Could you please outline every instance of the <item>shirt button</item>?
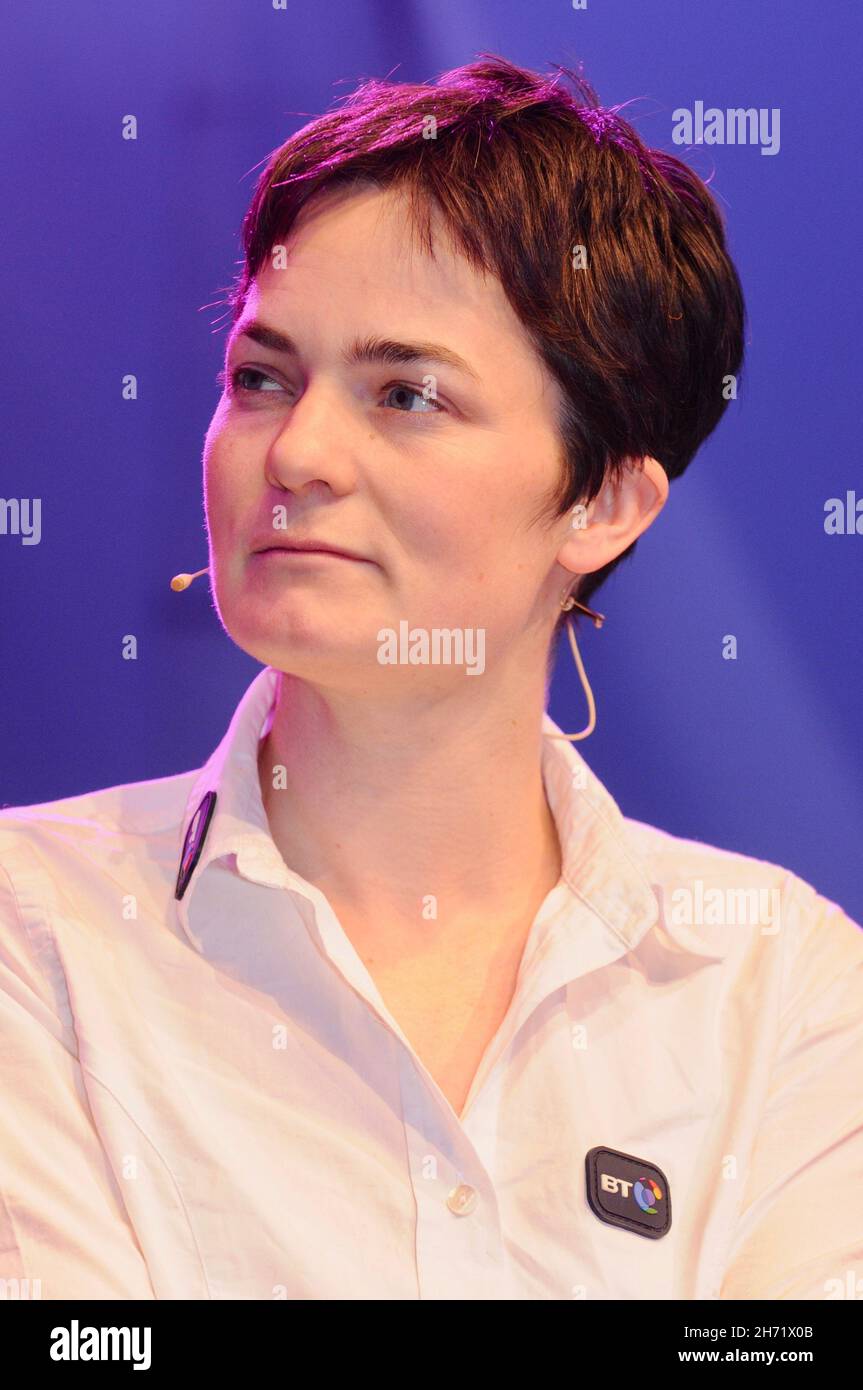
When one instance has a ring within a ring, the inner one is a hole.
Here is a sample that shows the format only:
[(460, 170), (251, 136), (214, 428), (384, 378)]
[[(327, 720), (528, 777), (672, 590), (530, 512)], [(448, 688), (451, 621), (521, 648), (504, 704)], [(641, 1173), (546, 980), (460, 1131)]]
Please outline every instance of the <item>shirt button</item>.
[(474, 1188), (466, 1184), (458, 1184), (447, 1196), (446, 1203), (451, 1212), (457, 1215), (467, 1215), (474, 1209), (477, 1199), (477, 1193)]

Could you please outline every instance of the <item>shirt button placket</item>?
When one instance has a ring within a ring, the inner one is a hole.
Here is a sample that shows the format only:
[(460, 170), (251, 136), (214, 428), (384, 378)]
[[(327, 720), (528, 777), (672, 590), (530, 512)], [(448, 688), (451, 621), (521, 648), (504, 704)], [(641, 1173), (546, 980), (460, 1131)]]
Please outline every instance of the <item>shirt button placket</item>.
[(399, 1055), (402, 1106), (411, 1179), (416, 1205), (416, 1271), (419, 1296), (422, 1300), (480, 1299), (496, 1296), (505, 1279), (503, 1246), (494, 1197), (485, 1191), (485, 1182), (465, 1181), (482, 1162), (465, 1134), (459, 1132), (451, 1115), (444, 1115), (436, 1098), (430, 1092), (409, 1053), (405, 1049)]

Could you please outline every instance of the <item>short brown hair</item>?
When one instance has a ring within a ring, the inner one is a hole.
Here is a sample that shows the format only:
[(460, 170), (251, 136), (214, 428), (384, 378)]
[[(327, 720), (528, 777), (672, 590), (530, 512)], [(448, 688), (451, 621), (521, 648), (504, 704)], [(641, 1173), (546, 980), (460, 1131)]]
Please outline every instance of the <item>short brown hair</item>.
[[(435, 204), (457, 249), (478, 269), (494, 272), (543, 361), (562, 388), (564, 403), (560, 425), (563, 467), (560, 484), (547, 502), (550, 520), (595, 497), (606, 479), (618, 477), (627, 459), (653, 456), (672, 480), (681, 475), (728, 405), (723, 378), (739, 375), (743, 357), (745, 305), (739, 279), (726, 247), (719, 210), (704, 182), (679, 159), (647, 146), (614, 109), (602, 108), (588, 82), (560, 64), (552, 80), (488, 52), (428, 85), (366, 80), (337, 107), (302, 127), (269, 156), (241, 227), (244, 260), (228, 299), (236, 323), (251, 285), (274, 244), (284, 243), (301, 208), (316, 192), (364, 179), (409, 193), (410, 224), (431, 253), (430, 205)], [(634, 541), (619, 557), (581, 580), (577, 596), (584, 602), (635, 547)], [(585, 247), (585, 268), (574, 268), (573, 247)], [(574, 91), (559, 85), (564, 75)]]

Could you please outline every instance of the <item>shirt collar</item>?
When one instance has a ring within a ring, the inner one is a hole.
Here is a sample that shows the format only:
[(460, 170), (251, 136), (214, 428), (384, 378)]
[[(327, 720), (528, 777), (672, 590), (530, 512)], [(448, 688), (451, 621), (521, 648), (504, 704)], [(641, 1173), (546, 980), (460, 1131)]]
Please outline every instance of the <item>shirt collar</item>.
[(238, 870), (269, 886), (288, 887), (303, 881), (289, 871), (272, 838), (261, 794), (257, 760), (259, 740), (269, 731), (274, 709), (279, 673), (269, 665), (257, 674), (238, 704), (223, 739), (196, 776), (187, 799), (177, 842), (177, 864), (182, 865), (187, 839), (201, 805), (208, 793), (215, 792), (216, 799), (201, 850), (181, 899), (176, 904), (178, 917), (185, 933), (199, 951), (202, 947), (190, 928), (188, 908), (196, 885), (210, 864), (222, 858), (236, 856)]
[(571, 742), (555, 736), (562, 732), (547, 713), (543, 715), (542, 773), (546, 794), (557, 828), (562, 858), (561, 878), (572, 894), (587, 904), (623, 941), (631, 949), (658, 918), (658, 904), (641, 863), (627, 850), (624, 820), (616, 802)]
[(543, 776), (546, 793), (557, 827), (562, 857), (561, 878), (573, 896), (595, 913), (621, 939), (627, 949), (633, 949), (654, 926), (660, 925), (663, 942), (681, 954), (717, 961), (725, 957), (727, 944), (714, 934), (709, 938), (691, 927), (672, 922), (662, 906), (663, 885), (650, 881), (649, 866), (634, 848), (626, 820), (612, 795), (592, 770), (574, 744), (560, 736), (561, 731), (547, 713), (543, 717)]
[[(554, 736), (562, 732), (547, 713), (543, 714), (542, 770), (544, 785), (561, 844), (561, 880), (572, 894), (608, 926), (628, 950), (633, 948), (661, 917), (660, 904), (645, 865), (629, 844), (625, 820), (616, 802), (571, 742)], [(189, 925), (188, 907), (197, 882), (210, 863), (228, 856), (236, 856), (237, 870), (264, 885), (309, 891), (309, 883), (287, 867), (272, 838), (261, 794), (257, 761), (259, 741), (271, 727), (280, 673), (269, 665), (258, 673), (238, 704), (224, 738), (197, 775), (189, 794), (177, 842), (177, 863), (181, 863), (188, 832), (207, 792), (216, 792), (216, 801), (200, 854), (182, 898), (176, 904), (179, 920), (187, 937), (202, 950)], [(662, 924), (673, 945), (686, 953), (718, 960), (725, 952), (687, 927), (670, 926), (666, 919)]]

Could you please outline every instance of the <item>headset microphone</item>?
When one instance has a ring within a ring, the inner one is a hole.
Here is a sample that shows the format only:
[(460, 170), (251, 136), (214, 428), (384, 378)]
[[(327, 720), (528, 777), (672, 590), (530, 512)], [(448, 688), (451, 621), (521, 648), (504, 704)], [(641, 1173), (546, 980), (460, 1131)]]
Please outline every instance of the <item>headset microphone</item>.
[(181, 573), (174, 576), (170, 582), (171, 589), (176, 592), (180, 592), (186, 589), (198, 577), (209, 572), (207, 567), (206, 567), (192, 574), (186, 573)]

